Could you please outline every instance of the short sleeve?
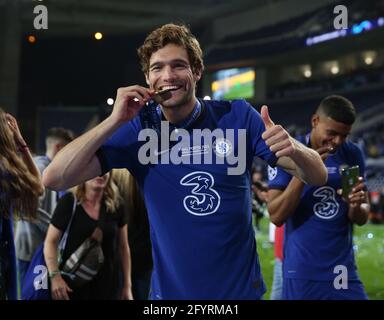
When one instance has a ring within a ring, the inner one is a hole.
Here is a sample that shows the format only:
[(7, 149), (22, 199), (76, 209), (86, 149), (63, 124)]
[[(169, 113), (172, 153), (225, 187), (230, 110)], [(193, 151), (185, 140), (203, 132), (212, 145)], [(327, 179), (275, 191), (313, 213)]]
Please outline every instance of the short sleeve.
[(141, 126), (139, 117), (136, 118), (119, 128), (97, 151), (96, 154), (99, 160), (101, 166), (102, 174), (104, 174), (115, 168), (126, 168), (131, 171), (138, 165), (137, 152), (139, 143), (138, 140), (138, 135)]
[(283, 168), (278, 167), (274, 167), (268, 166), (268, 183), (269, 189), (277, 189), (284, 190), (292, 179), (292, 176), (282, 169)]
[(60, 230), (64, 232), (66, 229), (72, 215), (74, 197), (73, 197), (72, 193), (68, 193), (61, 198), (60, 198), (55, 209), (50, 223), (54, 226)]
[(262, 137), (263, 132), (265, 131), (265, 127), (260, 115), (252, 106), (247, 103), (249, 107), (248, 116), (248, 123), (249, 137), (251, 140), (251, 145), (253, 156), (256, 156), (266, 161), (269, 165), (273, 167), (276, 165), (277, 159), (275, 155), (266, 144)]

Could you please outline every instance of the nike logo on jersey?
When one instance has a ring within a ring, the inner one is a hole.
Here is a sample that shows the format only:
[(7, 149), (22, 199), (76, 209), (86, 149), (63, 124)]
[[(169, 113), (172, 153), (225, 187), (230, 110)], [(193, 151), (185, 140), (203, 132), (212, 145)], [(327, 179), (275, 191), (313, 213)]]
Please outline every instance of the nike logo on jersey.
[(157, 151), (159, 150), (154, 150), (154, 155), (157, 156), (165, 153), (170, 151), (170, 149), (164, 149), (166, 150)]

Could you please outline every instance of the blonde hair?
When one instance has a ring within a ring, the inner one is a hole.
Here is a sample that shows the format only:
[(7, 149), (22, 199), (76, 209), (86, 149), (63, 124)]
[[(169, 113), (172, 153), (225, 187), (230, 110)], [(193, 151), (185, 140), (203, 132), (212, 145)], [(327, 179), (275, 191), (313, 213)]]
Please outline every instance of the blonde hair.
[(116, 184), (119, 189), (121, 194), (124, 201), (125, 214), (127, 215), (128, 219), (128, 224), (134, 223), (139, 216), (144, 214), (147, 215), (147, 212), (144, 200), (139, 187), (135, 179), (127, 169), (115, 169), (113, 178)]
[[(107, 212), (111, 213), (116, 212), (118, 208), (122, 205), (122, 198), (120, 194), (119, 190), (113, 179), (114, 171), (113, 169), (109, 174), (108, 181), (104, 190), (103, 197), (102, 201), (103, 201), (106, 207)], [(83, 183), (71, 189), (70, 191), (75, 194), (78, 202), (81, 203), (85, 200), (86, 186), (86, 182)]]
[(9, 127), (4, 110), (0, 108), (0, 214), (8, 218), (10, 217), (12, 212), (17, 216), (23, 218), (35, 218), (37, 214), (38, 203), (38, 199), (41, 194), (41, 187), (40, 178), (33, 175), (18, 153), (12, 132)]

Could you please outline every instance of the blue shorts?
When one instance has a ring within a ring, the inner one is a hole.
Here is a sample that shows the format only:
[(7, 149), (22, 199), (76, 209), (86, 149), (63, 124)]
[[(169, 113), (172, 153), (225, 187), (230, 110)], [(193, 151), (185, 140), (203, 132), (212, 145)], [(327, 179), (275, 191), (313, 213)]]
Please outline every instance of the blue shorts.
[(348, 288), (344, 289), (335, 289), (332, 281), (319, 281), (300, 279), (284, 278), (283, 285), (283, 299), (286, 300), (369, 300), (362, 283), (362, 282), (358, 280), (348, 281)]

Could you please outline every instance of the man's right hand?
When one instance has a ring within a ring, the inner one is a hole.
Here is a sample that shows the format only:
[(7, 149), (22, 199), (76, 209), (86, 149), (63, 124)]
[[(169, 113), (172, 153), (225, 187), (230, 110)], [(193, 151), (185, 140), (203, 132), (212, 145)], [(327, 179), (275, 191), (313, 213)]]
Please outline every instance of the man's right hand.
[(115, 102), (111, 116), (117, 123), (121, 124), (131, 120), (137, 115), (142, 107), (149, 101), (150, 101), (155, 92), (154, 90), (143, 87), (136, 85), (127, 87), (121, 88), (120, 87), (117, 91)]
[(323, 146), (315, 150), (318, 152), (324, 162), (328, 157), (329, 155), (333, 150), (334, 149), (330, 146)]
[(125, 123), (129, 122), (138, 114), (140, 110), (155, 94), (154, 90), (136, 85), (118, 89), (112, 114), (95, 127), (65, 146), (55, 157), (48, 167), (44, 170), (43, 179), (44, 185), (53, 190), (64, 190), (102, 174), (102, 168), (99, 160), (96, 154), (97, 150)]

